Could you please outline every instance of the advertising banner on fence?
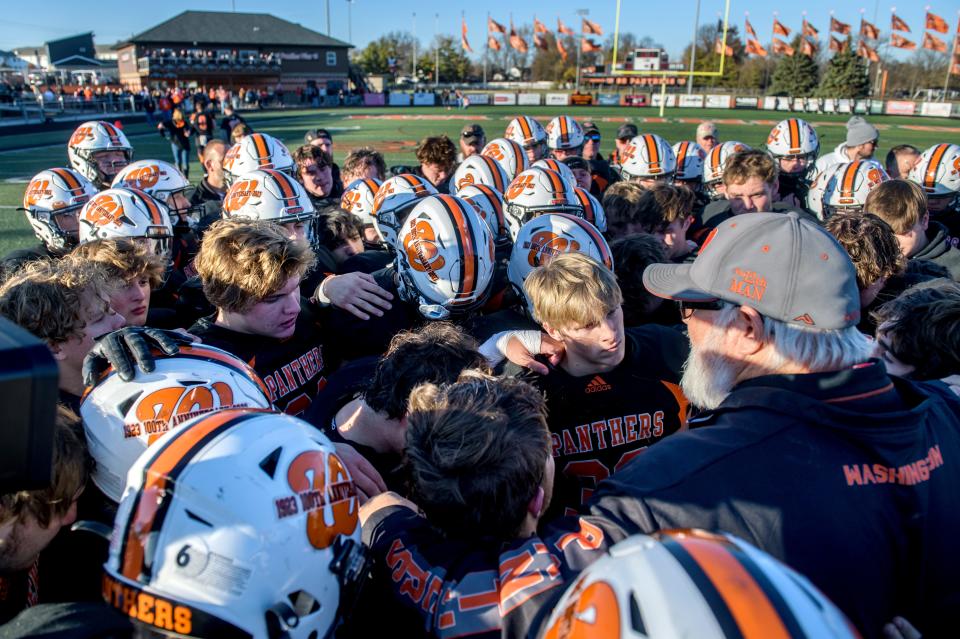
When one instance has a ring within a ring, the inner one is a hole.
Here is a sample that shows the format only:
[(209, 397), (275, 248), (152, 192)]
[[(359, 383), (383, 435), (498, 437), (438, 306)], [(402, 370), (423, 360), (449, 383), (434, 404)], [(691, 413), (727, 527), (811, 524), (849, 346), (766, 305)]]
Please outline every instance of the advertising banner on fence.
[(620, 104), (623, 106), (632, 106), (643, 107), (649, 105), (648, 96), (645, 94), (629, 94), (620, 96)]
[(894, 115), (914, 115), (916, 108), (916, 103), (909, 101), (886, 101), (884, 113)]
[(782, 96), (776, 97), (776, 110), (783, 111), (790, 111), (791, 107), (790, 103), (792, 98)]
[(677, 95), (673, 94), (667, 94), (664, 96), (659, 93), (652, 93), (652, 106), (659, 107), (663, 103), (667, 107), (677, 107)]
[(411, 102), (411, 94), (408, 93), (392, 92), (389, 95), (389, 106), (409, 106)]
[(834, 113), (837, 109), (836, 100), (832, 98), (825, 98), (823, 102), (823, 111), (826, 113)]
[(705, 98), (705, 106), (708, 108), (722, 108), (726, 109), (731, 108), (733, 104), (733, 100), (732, 96), (726, 95), (707, 95)]
[(416, 106), (432, 106), (435, 104), (436, 98), (435, 94), (431, 92), (419, 92), (413, 94), (413, 104)]
[(749, 97), (737, 97), (735, 100), (735, 108), (740, 108), (757, 109), (761, 107), (760, 100), (759, 98)]
[(569, 94), (563, 93), (549, 93), (545, 95), (545, 104), (549, 106), (565, 106), (569, 104)]
[(848, 99), (839, 99), (837, 102), (837, 112), (844, 113), (850, 113), (852, 110), (852, 102)]
[(869, 103), (869, 113), (874, 114), (884, 114), (884, 102), (880, 100), (871, 100)]
[(704, 95), (679, 95), (679, 106), (683, 108), (702, 108), (704, 104)]
[(369, 106), (385, 106), (385, 97), (383, 93), (366, 93), (363, 97), (363, 101), (364, 105)]
[(513, 93), (494, 93), (493, 96), (493, 105), (516, 105), (517, 101), (517, 96)]
[(951, 103), (944, 103), (922, 102), (920, 109), (920, 115), (926, 116), (945, 117), (950, 117), (951, 113)]
[(541, 94), (537, 93), (520, 93), (517, 97), (517, 105), (541, 105)]
[(579, 94), (575, 93), (570, 96), (570, 103), (573, 105), (593, 105), (593, 96), (589, 94)]
[(485, 93), (469, 93), (466, 94), (469, 99), (471, 105), (490, 105), (490, 95)]
[(762, 105), (762, 109), (767, 110), (775, 110), (777, 103), (777, 98), (773, 96), (767, 96), (763, 98)]
[(620, 101), (620, 96), (617, 94), (602, 93), (598, 95), (597, 104), (607, 106), (615, 106), (619, 105)]
[(801, 112), (805, 110), (805, 99), (800, 97), (796, 98), (793, 98), (793, 110)]

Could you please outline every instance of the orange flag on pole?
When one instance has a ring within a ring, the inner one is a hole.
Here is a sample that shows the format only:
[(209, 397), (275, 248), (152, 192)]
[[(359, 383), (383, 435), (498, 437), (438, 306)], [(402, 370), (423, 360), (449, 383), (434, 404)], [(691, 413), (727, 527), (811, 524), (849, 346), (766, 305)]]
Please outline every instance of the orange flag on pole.
[(489, 48), (498, 51), (501, 49), (500, 43), (493, 35), (489, 35), (487, 43)]
[(861, 39), (858, 44), (858, 50), (857, 52), (859, 56), (867, 58), (870, 62), (879, 62), (880, 59), (876, 51), (868, 45)]
[(751, 39), (748, 38), (746, 44), (746, 52), (749, 54), (756, 55), (762, 57), (767, 57), (768, 53), (757, 40)]
[(892, 33), (890, 39), (890, 45), (896, 48), (899, 48), (907, 50), (916, 50), (916, 43), (896, 33)]
[(925, 33), (922, 41), (922, 48), (928, 49), (940, 52), (947, 52), (947, 44), (939, 38), (928, 33)]
[(795, 52), (794, 48), (789, 45), (785, 42), (777, 38), (772, 38), (773, 50), (774, 53), (784, 54), (789, 56), (793, 56)]
[(603, 35), (601, 27), (596, 23), (586, 19), (587, 18), (582, 18), (582, 30), (584, 34)]
[(801, 52), (802, 54), (813, 58), (816, 52), (814, 45), (809, 41), (804, 38), (801, 42)]
[(818, 30), (810, 23), (804, 19), (803, 21), (802, 30), (803, 35), (815, 38), (817, 38), (819, 34)]
[(832, 17), (831, 18), (830, 31), (838, 33), (841, 35), (850, 35), (850, 24), (841, 22)]
[(506, 34), (506, 27), (489, 17), (488, 22), (488, 33), (496, 32)]
[(894, 13), (891, 18), (891, 30), (898, 31), (909, 32), (911, 31), (907, 23), (900, 18)]
[(602, 46), (593, 42), (593, 41), (589, 39), (584, 37), (581, 41), (581, 51), (584, 53), (589, 53), (596, 52), (602, 50)]
[(944, 34), (946, 34), (949, 30), (947, 22), (939, 16), (930, 12), (926, 12), (926, 29), (932, 30)]
[(774, 17), (773, 26), (773, 33), (778, 35), (782, 35), (786, 37), (790, 37), (791, 29), (784, 25), (775, 18)]
[(749, 20), (750, 19), (745, 19), (745, 30), (748, 35), (755, 39), (759, 39), (756, 33)]
[(562, 42), (559, 37), (556, 40), (557, 49), (563, 61), (566, 62), (568, 58), (568, 54)]
[(464, 19), (462, 17), (462, 30), (461, 41), (462, 49), (469, 52), (473, 52), (469, 44), (467, 37), (467, 26)]
[(575, 35), (575, 32), (564, 24), (558, 16), (557, 23), (558, 21), (558, 32), (565, 35)]
[(526, 53), (528, 50), (525, 40), (518, 35), (511, 20), (509, 42), (511, 47), (522, 53)]
[(720, 40), (715, 41), (715, 52), (720, 55), (724, 50), (726, 56), (733, 56), (734, 54), (733, 48), (729, 45), (723, 46)]
[(534, 17), (534, 29), (535, 33), (549, 33), (549, 30), (544, 24)]
[(544, 37), (539, 33), (534, 33), (533, 40), (535, 47), (541, 50), (547, 50), (548, 46), (546, 41)]
[(831, 35), (829, 47), (831, 51), (839, 52), (846, 51), (848, 43), (846, 41), (842, 41), (832, 36)]
[(877, 28), (869, 22), (861, 18), (861, 24), (860, 33), (862, 37), (864, 37), (875, 40), (879, 38), (879, 32)]

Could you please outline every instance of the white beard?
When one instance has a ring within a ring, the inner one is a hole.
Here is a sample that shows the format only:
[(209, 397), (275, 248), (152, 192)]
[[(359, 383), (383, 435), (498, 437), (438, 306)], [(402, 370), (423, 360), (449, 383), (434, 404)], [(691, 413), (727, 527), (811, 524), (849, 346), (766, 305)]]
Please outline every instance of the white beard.
[[(737, 382), (739, 371), (734, 362), (727, 357), (715, 351), (710, 347), (696, 347), (691, 344), (691, 351), (685, 364), (680, 386), (686, 397), (694, 406), (706, 410), (716, 409), (729, 394)], [(714, 328), (703, 342), (708, 345), (721, 343), (724, 331)]]

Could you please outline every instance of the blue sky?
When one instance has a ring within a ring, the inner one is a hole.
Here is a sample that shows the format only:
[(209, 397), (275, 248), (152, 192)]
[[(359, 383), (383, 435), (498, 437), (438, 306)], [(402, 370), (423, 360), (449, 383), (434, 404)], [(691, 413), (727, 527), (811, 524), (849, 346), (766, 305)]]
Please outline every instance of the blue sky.
[[(112, 43), (155, 25), (186, 9), (230, 11), (234, 3), (239, 12), (268, 12), (321, 32), (326, 32), (325, 0), (273, 0), (269, 2), (246, 0), (171, 0), (133, 4), (126, 0), (74, 1), (48, 0), (40, 6), (9, 0), (0, 23), (0, 49), (7, 50), (93, 29), (98, 44)], [(509, 22), (511, 10), (516, 24), (531, 23), (534, 14), (550, 28), (555, 28), (558, 14), (569, 27), (577, 23), (576, 9), (589, 7), (589, 18), (602, 26), (605, 35), (613, 31), (617, 0), (557, 0), (529, 3), (530, 10), (518, 13), (516, 0), (488, 0), (484, 5), (464, 0), (419, 0), (410, 4), (391, 0), (354, 0), (352, 7), (352, 43), (361, 47), (387, 30), (412, 30), (413, 10), (416, 14), (416, 32), (422, 43), (432, 39), (437, 21), (441, 32), (459, 34), (461, 12), (465, 12), (470, 42), (476, 52), (483, 50), (486, 10), (501, 23)], [(691, 38), (696, 0), (672, 0), (667, 16), (664, 3), (645, 0), (623, 0), (621, 28), (640, 36), (649, 35), (664, 43), (671, 54), (678, 54)], [(856, 31), (862, 10), (869, 21), (876, 14), (879, 29), (889, 32), (891, 1), (807, 0), (802, 6), (812, 24), (819, 29), (822, 40), (827, 33), (831, 9), (841, 21), (851, 23)], [(790, 28), (800, 29), (802, 5), (786, 2), (773, 4), (756, 0), (731, 0), (730, 19), (742, 28), (745, 10), (762, 41), (770, 42), (774, 6), (787, 7), (778, 17)], [(928, 3), (902, 0), (896, 13), (910, 25), (913, 33), (905, 35), (918, 43), (922, 37), (924, 8)], [(346, 0), (330, 0), (331, 36), (348, 40), (348, 12)], [(947, 19), (952, 29), (956, 29), (958, 5), (956, 0), (930, 0), (931, 10)], [(700, 23), (713, 20), (724, 10), (723, 0), (701, 0)]]

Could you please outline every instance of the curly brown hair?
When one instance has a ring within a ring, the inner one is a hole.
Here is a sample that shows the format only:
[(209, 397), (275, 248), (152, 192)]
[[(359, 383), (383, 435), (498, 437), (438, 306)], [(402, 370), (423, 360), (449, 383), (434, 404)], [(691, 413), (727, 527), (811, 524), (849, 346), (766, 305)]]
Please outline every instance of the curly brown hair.
[(162, 258), (152, 253), (142, 244), (128, 238), (114, 238), (112, 239), (100, 239), (82, 244), (72, 251), (75, 256), (100, 264), (104, 267), (109, 277), (125, 282), (145, 277), (150, 281), (151, 287), (157, 287), (162, 283), (166, 266)]
[(826, 229), (834, 236), (847, 252), (856, 269), (858, 287), (863, 290), (883, 278), (887, 278), (903, 272), (906, 263), (892, 228), (878, 216), (856, 212), (843, 212), (831, 216), (826, 223)]
[(422, 140), (416, 150), (416, 158), (421, 165), (437, 165), (445, 169), (452, 169), (456, 161), (457, 149), (451, 139), (445, 135), (427, 137)]

